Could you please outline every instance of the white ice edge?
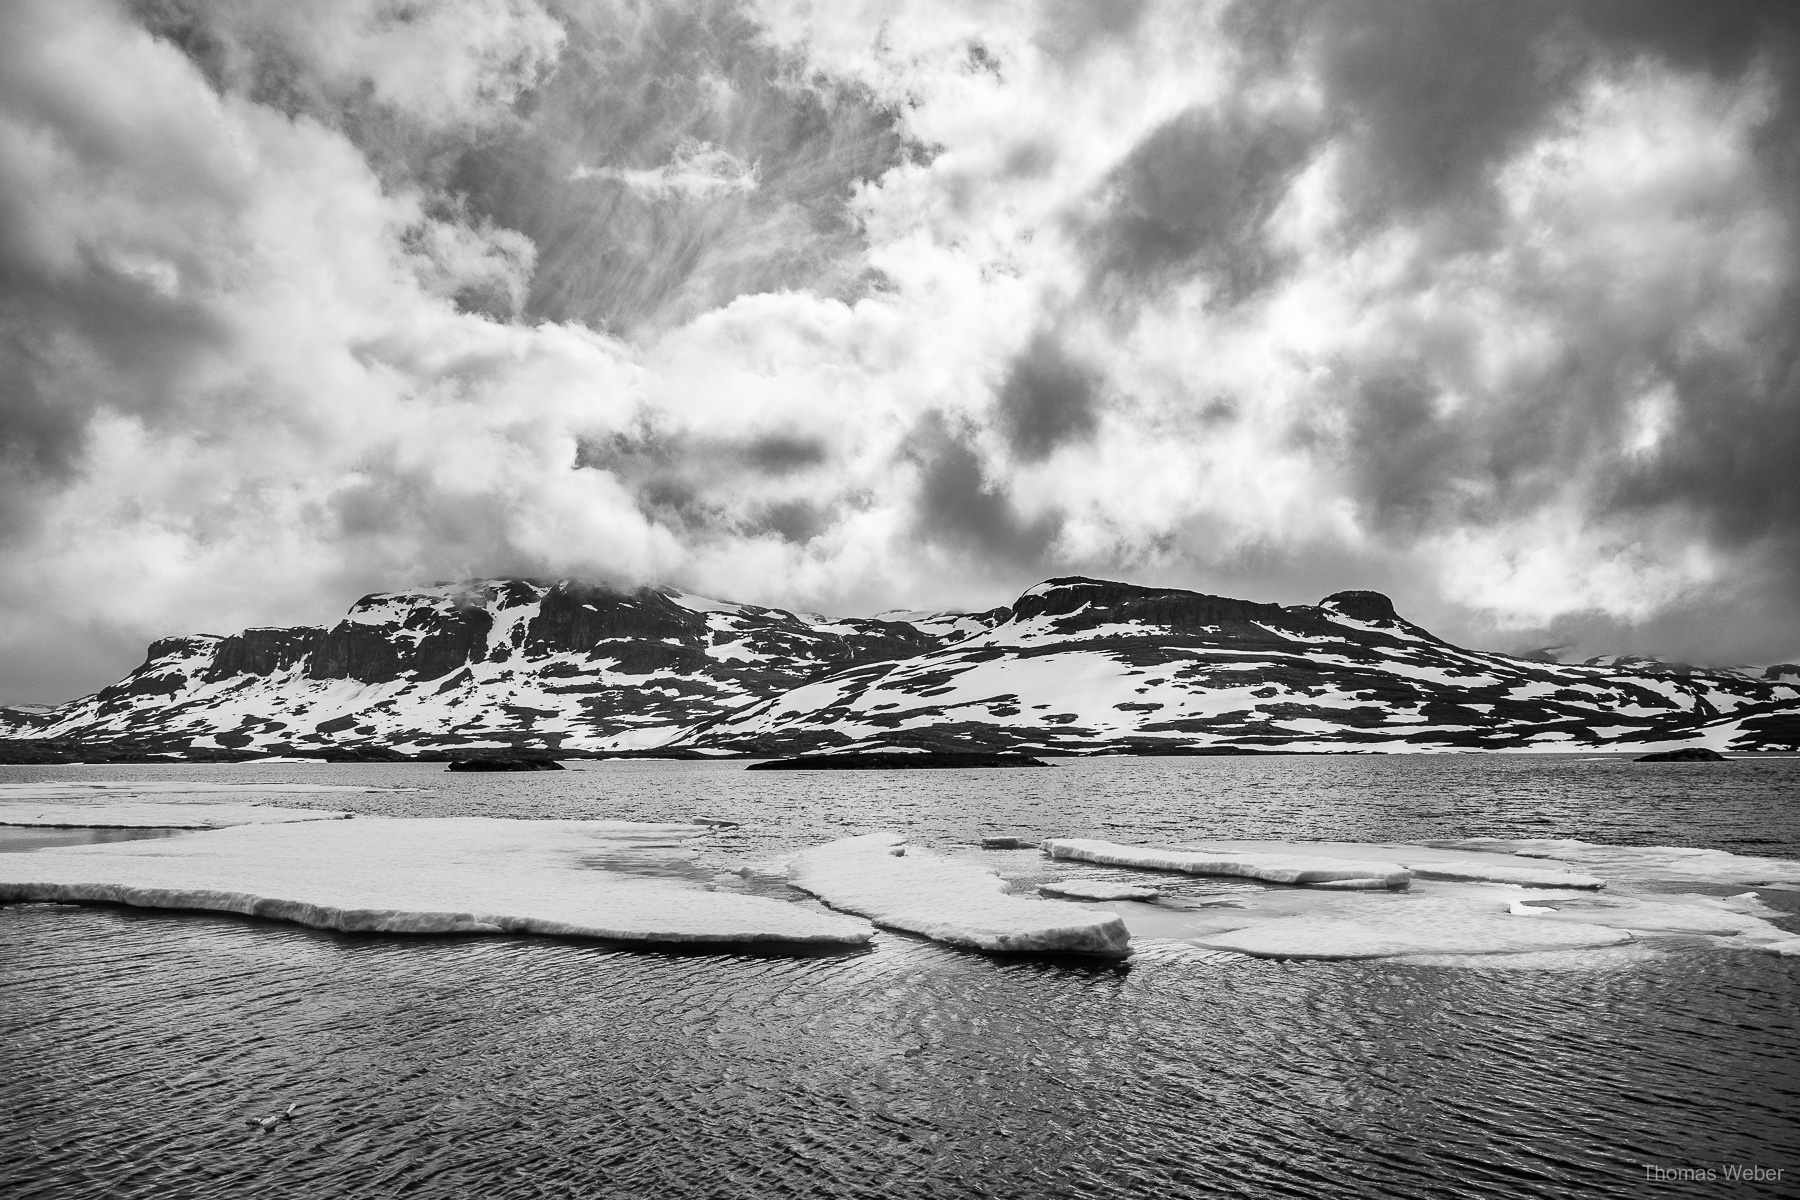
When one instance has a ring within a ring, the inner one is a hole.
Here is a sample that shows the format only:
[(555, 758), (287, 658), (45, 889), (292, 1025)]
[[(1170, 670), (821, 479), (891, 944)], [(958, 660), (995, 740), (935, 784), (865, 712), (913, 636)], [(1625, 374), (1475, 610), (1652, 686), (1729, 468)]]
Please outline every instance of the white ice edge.
[(1085, 861), (1105, 865), (1172, 871), (1196, 875), (1242, 877), (1266, 882), (1342, 888), (1398, 889), (1408, 887), (1413, 874), (1399, 863), (1318, 857), (1287, 852), (1258, 853), (1209, 848), (1187, 849), (1128, 845), (1092, 839), (1048, 839), (1042, 848), (1052, 859)]
[(992, 952), (1021, 953), (1073, 953), (1121, 958), (1129, 953), (1129, 935), (1120, 916), (1090, 907), (1014, 895), (992, 867), (905, 847), (901, 834), (877, 833), (837, 841), (803, 851), (788, 860), (788, 881), (835, 907), (864, 915), (877, 925), (919, 934), (940, 942)]
[(64, 804), (56, 805), (0, 803), (0, 827), (62, 828), (179, 829), (203, 830), (250, 824), (267, 824), (347, 819), (355, 815), (347, 811), (294, 809), (271, 805), (228, 803), (174, 803), (118, 801), (106, 804)]
[(1061, 898), (1096, 901), (1141, 900), (1154, 900), (1160, 894), (1153, 888), (1103, 881), (1077, 880), (1058, 880), (1039, 884), (1037, 889), (1041, 894)]
[(0, 782), (0, 803), (21, 800), (46, 800), (89, 799), (97, 803), (113, 803), (121, 795), (173, 794), (186, 796), (250, 794), (367, 793), (414, 789), (316, 783), (257, 783), (168, 780), (107, 780), (103, 781), (55, 781), (24, 783)]
[(699, 833), (694, 826), (601, 821), (527, 821), (472, 817), (417, 819), (366, 817), (355, 820), (240, 826), (167, 839), (45, 849), (0, 856), (0, 900), (100, 903), (237, 913), (344, 931), (447, 934), (524, 932), (664, 944), (861, 945), (873, 936), (868, 922), (777, 900), (709, 891), (677, 881), (613, 873), (586, 866), (583, 859), (667, 848)]

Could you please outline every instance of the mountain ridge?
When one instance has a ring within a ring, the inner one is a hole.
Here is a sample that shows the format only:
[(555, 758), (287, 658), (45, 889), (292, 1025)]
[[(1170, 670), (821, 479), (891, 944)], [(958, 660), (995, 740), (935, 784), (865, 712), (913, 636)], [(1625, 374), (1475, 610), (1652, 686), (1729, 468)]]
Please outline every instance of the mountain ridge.
[(1029, 587), (1012, 605), (977, 613), (900, 612), (837, 619), (709, 599), (666, 587), (619, 588), (575, 579), (486, 578), (364, 596), (333, 626), (270, 627), (161, 638), (126, 679), (62, 706), (0, 709), (0, 756), (444, 757), (455, 751), (763, 756), (841, 750), (1010, 751), (1045, 754), (1188, 753), (1232, 748), (1269, 750), (1632, 749), (1693, 743), (1720, 749), (1800, 749), (1800, 672), (1785, 664), (1759, 674), (1622, 658), (1571, 665), (1458, 648), (1405, 619), (1379, 591), (1337, 591), (1314, 605), (1281, 605), (1071, 575)]

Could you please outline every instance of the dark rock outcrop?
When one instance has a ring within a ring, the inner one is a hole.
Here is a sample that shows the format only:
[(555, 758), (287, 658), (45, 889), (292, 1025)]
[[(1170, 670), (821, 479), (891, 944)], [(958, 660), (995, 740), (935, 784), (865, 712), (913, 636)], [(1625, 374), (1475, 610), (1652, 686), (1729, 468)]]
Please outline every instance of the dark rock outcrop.
[(1180, 633), (1202, 631), (1214, 626), (1247, 626), (1256, 621), (1279, 621), (1285, 610), (1279, 605), (1258, 603), (1174, 589), (1156, 589), (1079, 577), (1064, 577), (1051, 580), (1023, 594), (1012, 607), (1012, 620), (1026, 621), (1041, 617), (1059, 618), (1058, 628), (1077, 630), (1107, 624), (1135, 623)]
[(312, 627), (254, 628), (220, 639), (214, 650), (211, 665), (205, 676), (209, 681), (240, 675), (267, 676), (294, 666), (315, 650), (326, 635), (324, 630)]
[(1684, 747), (1676, 749), (1637, 756), (1633, 761), (1642, 762), (1718, 762), (1727, 761), (1723, 755), (1705, 747)]
[(1389, 597), (1379, 592), (1363, 590), (1350, 590), (1332, 594), (1321, 601), (1320, 606), (1334, 608), (1351, 619), (1373, 623), (1396, 621), (1400, 619)]
[(559, 762), (550, 759), (515, 757), (488, 757), (484, 758), (454, 758), (449, 761), (447, 770), (457, 772), (523, 772), (560, 771), (565, 769)]

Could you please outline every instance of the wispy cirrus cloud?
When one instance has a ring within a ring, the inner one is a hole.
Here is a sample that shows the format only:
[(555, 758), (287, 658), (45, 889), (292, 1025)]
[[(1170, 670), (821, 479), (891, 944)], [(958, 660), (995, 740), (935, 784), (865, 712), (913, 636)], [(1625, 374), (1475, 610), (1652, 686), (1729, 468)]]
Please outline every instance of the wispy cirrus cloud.
[(693, 139), (686, 139), (677, 145), (673, 157), (660, 167), (637, 169), (578, 165), (570, 172), (570, 179), (578, 181), (598, 179), (615, 181), (648, 198), (708, 198), (733, 193), (746, 193), (756, 190), (758, 179), (757, 163), (746, 164), (727, 151)]

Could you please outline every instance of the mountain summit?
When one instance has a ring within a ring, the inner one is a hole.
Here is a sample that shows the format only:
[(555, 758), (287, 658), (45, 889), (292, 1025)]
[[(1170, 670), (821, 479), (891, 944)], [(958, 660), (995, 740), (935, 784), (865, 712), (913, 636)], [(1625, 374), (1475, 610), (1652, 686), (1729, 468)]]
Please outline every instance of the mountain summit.
[(1070, 576), (1028, 588), (1011, 607), (973, 614), (896, 612), (839, 620), (708, 599), (668, 588), (619, 589), (575, 580), (488, 579), (364, 597), (335, 625), (168, 638), (153, 643), (145, 663), (119, 684), (52, 710), (2, 710), (11, 753), (213, 755), (440, 756), (473, 749), (532, 750), (563, 755), (630, 752), (774, 755), (839, 748), (1004, 749), (1044, 753), (1174, 753), (1230, 749), (1572, 749), (1690, 743), (1732, 749), (1800, 748), (1800, 681), (1780, 672), (1702, 671), (1635, 660), (1568, 666), (1456, 648), (1401, 617), (1382, 593), (1341, 591), (1314, 605), (1287, 606)]

